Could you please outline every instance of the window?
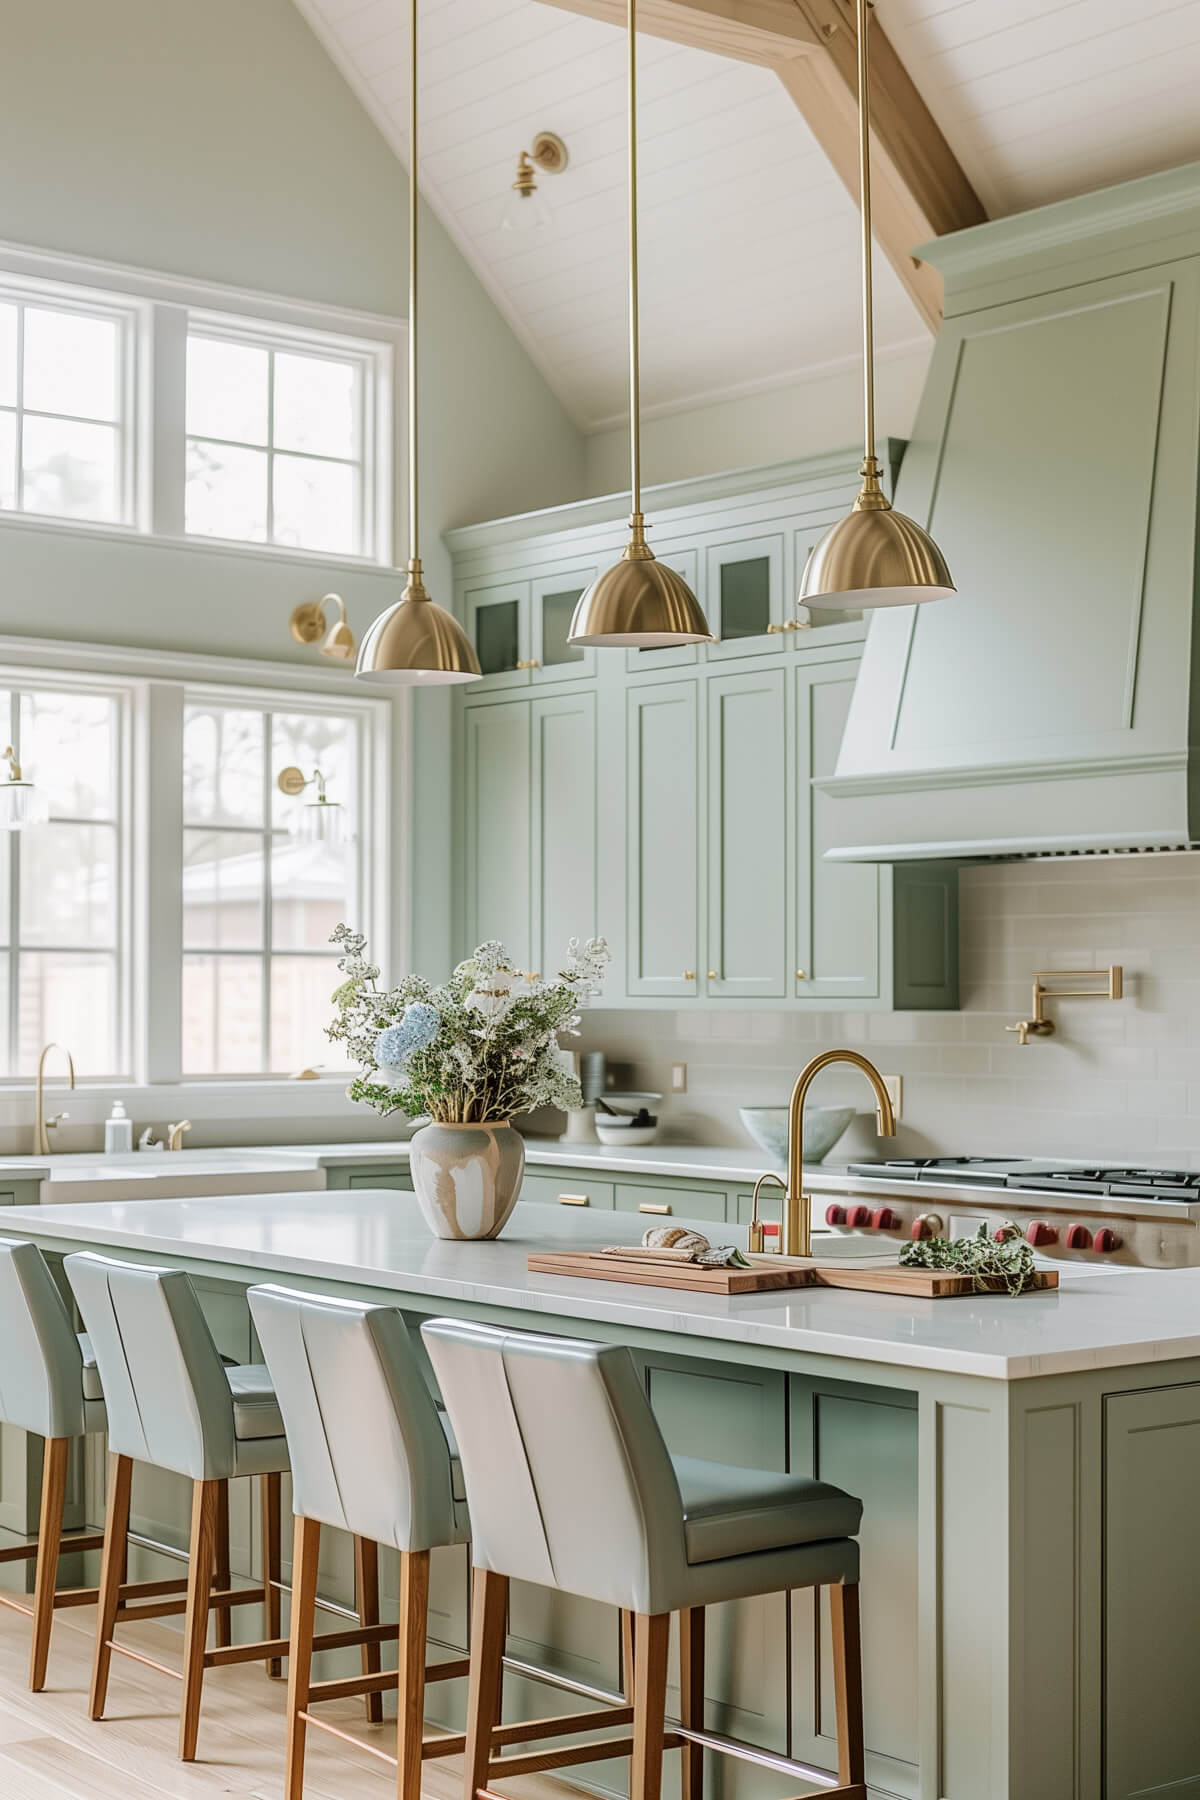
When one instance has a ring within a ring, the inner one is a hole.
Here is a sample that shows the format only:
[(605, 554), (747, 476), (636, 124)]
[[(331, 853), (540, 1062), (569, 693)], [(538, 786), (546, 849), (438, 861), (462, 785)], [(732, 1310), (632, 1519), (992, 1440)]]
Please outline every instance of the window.
[(185, 520), (187, 533), (336, 553), (367, 556), (376, 550), (376, 527), (372, 457), (370, 359), (359, 351), (320, 347), (311, 339), (279, 339), (241, 328), (207, 325), (193, 318), (187, 338), (186, 458)]
[(101, 688), (18, 685), (10, 678), (0, 690), (0, 728), (11, 742), (25, 774), (45, 793), (50, 809), (49, 823), (0, 835), (0, 1073), (31, 1078), (42, 1046), (54, 1038), (70, 1047), (80, 1077), (127, 1074), (125, 899), (123, 772), (128, 696)]
[(0, 509), (87, 521), (133, 524), (132, 378), (137, 307), (58, 300), (48, 287), (34, 301), (17, 290), (0, 288)]
[[(330, 1063), (333, 1052), (324, 1030), (331, 1016), (330, 996), (338, 981), (336, 950), (328, 941), (334, 924), (362, 918), (361, 832), (355, 816), (361, 805), (364, 715), (292, 704), (268, 708), (191, 690), (184, 712), (183, 823), (183, 1073), (189, 1075), (292, 1073), (307, 1065)], [(319, 766), (330, 798), (349, 814), (341, 842), (308, 838), (299, 831), (301, 800), (287, 798), (277, 787), (278, 774), (288, 766), (299, 767), (307, 779)]]

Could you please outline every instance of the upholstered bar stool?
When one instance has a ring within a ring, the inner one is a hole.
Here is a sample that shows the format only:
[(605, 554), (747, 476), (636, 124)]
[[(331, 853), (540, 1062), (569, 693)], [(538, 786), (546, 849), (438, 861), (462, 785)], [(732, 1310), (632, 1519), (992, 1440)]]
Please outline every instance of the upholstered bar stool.
[(44, 1438), (39, 1526), (37, 1542), (0, 1550), (0, 1564), (36, 1559), (32, 1605), (7, 1592), (0, 1592), (0, 1604), (33, 1617), (29, 1686), (35, 1692), (44, 1687), (54, 1611), (59, 1607), (93, 1603), (96, 1589), (56, 1590), (59, 1553), (98, 1550), (104, 1540), (97, 1534), (63, 1535), (69, 1457), (72, 1442), (86, 1433), (105, 1429), (105, 1410), (94, 1368), (85, 1369), (85, 1351), (90, 1362), (90, 1346), (76, 1335), (64, 1300), (40, 1250), (30, 1242), (0, 1243), (0, 1421)]
[[(93, 1720), (103, 1716), (112, 1654), (116, 1651), (183, 1681), (179, 1749), (184, 1761), (195, 1757), (204, 1671), (208, 1667), (261, 1659), (276, 1673), (288, 1642), (280, 1637), (279, 1531), (282, 1473), (289, 1468), (286, 1441), (267, 1369), (261, 1365), (226, 1366), (213, 1340), (189, 1278), (184, 1272), (124, 1263), (86, 1252), (67, 1256), (64, 1266), (84, 1320), (105, 1397), (109, 1444), (108, 1490), (90, 1707)], [(134, 1461), (183, 1475), (194, 1483), (186, 1595), (178, 1597), (179, 1583), (151, 1584), (160, 1596), (131, 1607), (123, 1582)], [(264, 1581), (260, 1587), (231, 1590), (221, 1523), (229, 1480), (245, 1476), (261, 1478)], [(185, 1613), (182, 1674), (115, 1640), (117, 1623), (158, 1618)], [(263, 1603), (266, 1641), (230, 1645), (227, 1630), (214, 1650), (205, 1648), (210, 1610), (227, 1617), (230, 1606)], [(227, 1584), (213, 1592), (218, 1577)]]
[[(664, 1749), (681, 1748), (684, 1800), (699, 1800), (702, 1790), (704, 1608), (710, 1604), (800, 1587), (827, 1588), (833, 1631), (839, 1784), (825, 1791), (846, 1800), (866, 1800), (862, 1722), (858, 1594), (860, 1501), (821, 1481), (670, 1456), (628, 1349), (441, 1319), (421, 1327), (459, 1447), (473, 1522), (471, 1668), (465, 1760), (465, 1800), (475, 1800), (498, 1780), (600, 1758), (631, 1755), (631, 1800), (659, 1800)], [(514, 1577), (622, 1608), (634, 1614), (633, 1705), (518, 1726), (500, 1724), (507, 1589)], [(632, 1735), (568, 1748), (503, 1755), (504, 1745), (607, 1725), (632, 1725)], [(678, 1730), (665, 1728), (669, 1621), (680, 1613), (682, 1719)], [(814, 1780), (828, 1782), (828, 1771), (812, 1770)]]
[[(470, 1668), (466, 1658), (426, 1667), (430, 1552), (469, 1541), (469, 1522), (456, 1446), (423, 1376), (403, 1317), (398, 1309), (262, 1286), (249, 1291), (250, 1310), (276, 1389), (291, 1454), (295, 1532), (289, 1674), (286, 1800), (301, 1800), (306, 1728), (309, 1724), (349, 1737), (310, 1711), (319, 1701), (398, 1689), (397, 1755), (374, 1752), (397, 1766), (399, 1800), (419, 1800), (422, 1759), (463, 1751), (463, 1736), (423, 1739), (425, 1682), (465, 1676)], [(400, 1616), (387, 1635), (398, 1636), (398, 1671), (392, 1674), (369, 1670), (364, 1652), (364, 1677), (312, 1683), (312, 1655), (335, 1641), (327, 1635), (314, 1639), (314, 1608), (320, 1535), (325, 1524), (400, 1554)]]

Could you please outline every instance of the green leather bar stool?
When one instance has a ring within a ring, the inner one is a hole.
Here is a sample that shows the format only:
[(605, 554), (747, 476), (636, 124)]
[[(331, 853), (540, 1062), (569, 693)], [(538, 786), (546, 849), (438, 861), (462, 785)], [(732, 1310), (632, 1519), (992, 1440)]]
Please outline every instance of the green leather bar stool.
[[(426, 1666), (431, 1550), (468, 1542), (470, 1529), (460, 1462), (444, 1416), (435, 1405), (399, 1309), (263, 1286), (249, 1291), (250, 1309), (277, 1391), (291, 1456), (295, 1524), (285, 1800), (301, 1800), (306, 1730), (311, 1725), (349, 1737), (311, 1710), (320, 1701), (398, 1690), (396, 1762), (399, 1800), (420, 1800), (422, 1761), (462, 1751), (462, 1736), (424, 1739), (423, 1725), (425, 1682), (463, 1677), (469, 1670), (465, 1658)], [(317, 1562), (323, 1525), (400, 1553), (400, 1614), (398, 1626), (377, 1629), (373, 1667), (364, 1642), (363, 1676), (313, 1683), (311, 1671), (314, 1650), (329, 1647), (330, 1636), (314, 1638)], [(380, 1674), (377, 1647), (384, 1636), (398, 1643), (398, 1672)]]
[[(178, 1679), (179, 1672), (123, 1645), (114, 1636), (118, 1622), (185, 1614), (179, 1749), (183, 1760), (195, 1758), (204, 1671), (207, 1667), (260, 1659), (277, 1674), (288, 1642), (280, 1637), (279, 1551), (281, 1476), (289, 1467), (283, 1424), (265, 1365), (226, 1365), (213, 1340), (190, 1280), (184, 1272), (119, 1262), (87, 1252), (67, 1256), (64, 1266), (84, 1320), (105, 1397), (109, 1448), (107, 1503), (90, 1708), (93, 1720), (104, 1714), (112, 1652), (122, 1653)], [(149, 1584), (158, 1597), (130, 1607), (123, 1579), (134, 1462), (178, 1473), (194, 1483), (186, 1597), (179, 1599), (177, 1582)], [(219, 1526), (230, 1479), (259, 1477), (262, 1498), (263, 1576), (261, 1587), (232, 1590)], [(229, 1607), (261, 1601), (266, 1635), (262, 1642), (232, 1645), (226, 1628), (214, 1650), (206, 1647), (210, 1610), (227, 1620)], [(226, 1585), (213, 1592), (218, 1576)]]
[[(499, 1780), (614, 1756), (631, 1756), (630, 1800), (660, 1800), (664, 1750), (681, 1749), (683, 1800), (702, 1800), (704, 1609), (709, 1604), (802, 1587), (825, 1588), (832, 1620), (837, 1720), (837, 1784), (826, 1770), (804, 1771), (840, 1800), (865, 1800), (858, 1596), (860, 1501), (834, 1486), (812, 1479), (670, 1456), (628, 1348), (436, 1319), (421, 1328), (459, 1447), (472, 1519), (473, 1596), (464, 1800), (476, 1800)], [(633, 1614), (633, 1704), (551, 1720), (501, 1724), (501, 1693), (508, 1583), (513, 1577), (612, 1605)], [(607, 1725), (632, 1725), (632, 1735), (564, 1748), (504, 1753), (504, 1746)], [(665, 1720), (669, 1624), (672, 1613), (680, 1614), (681, 1719), (677, 1730)]]

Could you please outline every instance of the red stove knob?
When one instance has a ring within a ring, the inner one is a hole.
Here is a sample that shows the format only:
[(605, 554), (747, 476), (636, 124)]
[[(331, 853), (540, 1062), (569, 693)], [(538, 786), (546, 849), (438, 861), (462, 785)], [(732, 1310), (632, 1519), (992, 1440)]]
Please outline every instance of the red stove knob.
[(910, 1234), (913, 1241), (920, 1241), (933, 1237), (941, 1230), (942, 1221), (937, 1214), (917, 1215), (911, 1226)]
[(847, 1216), (845, 1207), (837, 1203), (826, 1206), (825, 1219), (826, 1224), (832, 1226), (845, 1224)]
[(863, 1228), (869, 1226), (872, 1221), (871, 1211), (867, 1206), (860, 1204), (850, 1209), (847, 1223), (854, 1228)]
[(900, 1223), (898, 1216), (888, 1207), (884, 1206), (876, 1210), (873, 1214), (871, 1220), (872, 1227), (877, 1230), (888, 1231), (896, 1230)]
[(1102, 1254), (1111, 1254), (1120, 1248), (1122, 1240), (1111, 1228), (1103, 1227), (1094, 1234), (1093, 1246), (1096, 1251)]
[(1027, 1242), (1035, 1248), (1042, 1246), (1056, 1243), (1058, 1239), (1058, 1231), (1046, 1222), (1041, 1220), (1032, 1220), (1027, 1228), (1025, 1234)]
[(1068, 1249), (1087, 1249), (1093, 1246), (1093, 1235), (1088, 1227), (1079, 1223), (1071, 1223), (1067, 1229), (1065, 1241)]

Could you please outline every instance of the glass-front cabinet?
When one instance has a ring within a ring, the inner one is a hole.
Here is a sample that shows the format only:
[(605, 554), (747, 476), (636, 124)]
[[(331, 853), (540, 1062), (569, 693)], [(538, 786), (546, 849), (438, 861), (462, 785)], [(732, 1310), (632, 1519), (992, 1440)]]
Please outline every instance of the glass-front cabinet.
[(489, 689), (526, 686), (595, 676), (595, 650), (572, 646), (568, 638), (577, 601), (599, 571), (591, 564), (556, 570), (530, 579), (469, 587), (465, 590), (466, 626), (479, 657), (484, 680)]
[(706, 588), (709, 624), (718, 641), (705, 648), (709, 660), (725, 660), (778, 652), (788, 623), (795, 616), (785, 593), (785, 537), (782, 531), (709, 545), (706, 551)]

